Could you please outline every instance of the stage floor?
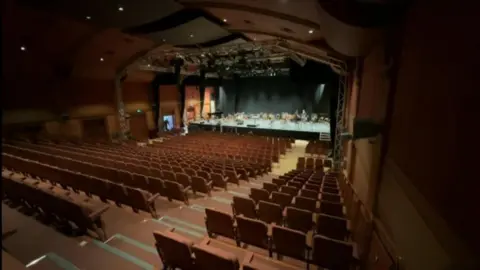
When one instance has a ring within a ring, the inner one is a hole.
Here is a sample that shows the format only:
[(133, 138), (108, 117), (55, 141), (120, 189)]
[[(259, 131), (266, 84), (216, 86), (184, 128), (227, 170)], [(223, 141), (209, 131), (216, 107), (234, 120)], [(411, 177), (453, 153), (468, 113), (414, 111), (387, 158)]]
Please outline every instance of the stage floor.
[[(235, 121), (231, 120), (230, 121), (224, 120), (215, 120), (203, 121), (202, 125), (216, 126), (220, 121), (223, 128), (227, 127), (245, 127), (248, 125), (257, 125), (255, 128), (287, 131), (311, 132), (320, 133), (330, 133), (330, 127), (329, 123), (325, 122), (321, 123), (305, 123), (299, 122), (295, 123), (291, 122), (283, 123), (283, 121), (275, 120), (273, 122), (269, 120), (257, 119), (259, 120), (248, 119), (243, 121), (245, 122), (241, 125), (238, 125)], [(201, 124), (201, 121), (195, 121), (191, 123), (197, 124)]]

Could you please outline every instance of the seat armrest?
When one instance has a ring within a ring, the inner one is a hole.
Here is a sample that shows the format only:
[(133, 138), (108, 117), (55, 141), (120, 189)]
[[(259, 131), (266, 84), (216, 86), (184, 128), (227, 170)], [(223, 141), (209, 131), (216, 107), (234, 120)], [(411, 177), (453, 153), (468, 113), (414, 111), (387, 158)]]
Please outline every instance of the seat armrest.
[(253, 261), (254, 254), (252, 253), (254, 252), (249, 251), (251, 252), (248, 252), (246, 253), (244, 258), (242, 262), (242, 265), (249, 264)]
[(89, 214), (89, 218), (93, 220), (94, 219), (95, 219), (105, 212), (110, 208), (108, 207), (110, 206), (106, 205), (101, 208), (97, 210), (96, 211)]
[(160, 195), (159, 193), (156, 193), (152, 195), (147, 201), (149, 203), (151, 203), (155, 201)]
[(200, 245), (205, 245), (205, 246), (209, 244), (211, 240), (207, 235), (201, 242)]

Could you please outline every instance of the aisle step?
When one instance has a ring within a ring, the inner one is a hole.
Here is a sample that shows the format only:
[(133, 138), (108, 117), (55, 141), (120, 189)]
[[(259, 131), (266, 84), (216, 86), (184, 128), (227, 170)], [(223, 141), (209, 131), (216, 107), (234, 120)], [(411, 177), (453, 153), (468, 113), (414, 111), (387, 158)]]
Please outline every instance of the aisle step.
[(30, 269), (41, 270), (54, 270), (58, 269), (69, 270), (79, 270), (79, 268), (69, 261), (65, 259), (54, 253), (48, 253), (44, 255), (43, 255), (38, 258), (37, 258), (26, 264), (26, 267)]
[[(126, 252), (122, 250), (105, 243), (101, 242), (97, 240), (93, 240), (92, 243), (103, 250), (108, 252), (112, 254), (141, 268), (141, 269), (148, 270), (154, 270), (155, 268), (153, 265)], [(112, 269), (117, 267), (112, 267)]]

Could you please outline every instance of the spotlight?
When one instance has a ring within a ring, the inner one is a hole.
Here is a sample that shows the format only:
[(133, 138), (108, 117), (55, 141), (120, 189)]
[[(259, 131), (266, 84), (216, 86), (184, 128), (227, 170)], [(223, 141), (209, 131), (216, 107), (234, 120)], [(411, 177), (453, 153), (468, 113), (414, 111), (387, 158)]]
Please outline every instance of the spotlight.
[(86, 16), (86, 20), (90, 20), (92, 18), (90, 16)]
[(119, 8), (118, 6), (118, 11), (123, 11), (124, 9), (121, 5)]
[(192, 38), (195, 36), (192, 34), (191, 33), (189, 37)]
[(228, 19), (223, 19), (223, 23), (224, 21), (226, 24), (227, 20)]
[(100, 61), (103, 62), (104, 60), (104, 58), (100, 58)]
[(311, 29), (307, 32), (310, 34), (313, 34), (314, 31)]
[(21, 51), (25, 51), (26, 49), (26, 47), (22, 46), (20, 48)]

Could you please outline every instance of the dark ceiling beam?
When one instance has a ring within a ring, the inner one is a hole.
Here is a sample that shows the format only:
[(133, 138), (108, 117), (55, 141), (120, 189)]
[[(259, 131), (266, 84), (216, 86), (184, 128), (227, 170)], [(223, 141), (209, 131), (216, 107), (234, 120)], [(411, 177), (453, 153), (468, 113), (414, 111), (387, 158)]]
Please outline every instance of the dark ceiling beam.
[(264, 15), (288, 21), (298, 24), (310, 27), (310, 28), (319, 29), (320, 25), (312, 21), (304, 19), (294, 16), (282, 13), (255, 7), (240, 4), (232, 3), (223, 3), (207, 1), (195, 1), (181, 0), (178, 2), (186, 7), (191, 8), (203, 9), (210, 8), (214, 8), (234, 10), (244, 11), (246, 12)]
[(199, 43), (191, 45), (177, 45), (174, 47), (185, 48), (183, 49), (200, 48), (207, 48), (221, 45), (235, 40), (240, 39), (247, 41), (249, 41), (249, 39), (245, 37), (242, 33), (233, 33), (233, 34), (223, 37), (209, 41), (203, 43)]
[(387, 1), (367, 2), (344, 0), (316, 0), (320, 7), (333, 17), (346, 24), (357, 27), (376, 28), (385, 26), (399, 19), (405, 13), (410, 1), (411, 0), (399, 1)]
[(329, 56), (336, 59), (344, 60), (348, 57), (342, 55), (335, 51), (324, 42), (319, 41), (315, 40), (308, 42), (295, 38), (291, 37), (292, 36), (282, 34), (263, 31), (259, 30), (249, 29), (235, 28), (231, 27), (227, 29), (231, 32), (236, 33), (255, 34), (271, 36), (277, 38), (283, 39), (289, 41), (293, 41), (305, 45), (310, 46), (323, 51)]

